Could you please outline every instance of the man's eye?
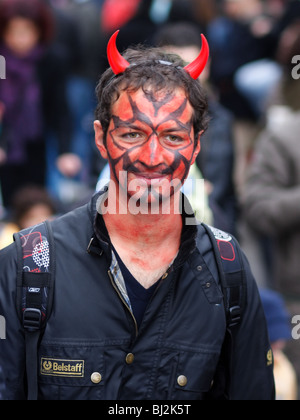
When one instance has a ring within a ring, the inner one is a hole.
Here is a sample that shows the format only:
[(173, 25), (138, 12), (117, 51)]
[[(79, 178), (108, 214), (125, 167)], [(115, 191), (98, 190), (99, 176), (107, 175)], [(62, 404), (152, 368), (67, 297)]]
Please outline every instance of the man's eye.
[(135, 132), (129, 132), (131, 133), (127, 133), (122, 136), (123, 138), (128, 139), (137, 139), (141, 138), (141, 135), (139, 133)]
[(175, 135), (168, 135), (167, 137), (166, 135), (166, 140), (172, 143), (178, 143), (182, 141), (182, 138)]

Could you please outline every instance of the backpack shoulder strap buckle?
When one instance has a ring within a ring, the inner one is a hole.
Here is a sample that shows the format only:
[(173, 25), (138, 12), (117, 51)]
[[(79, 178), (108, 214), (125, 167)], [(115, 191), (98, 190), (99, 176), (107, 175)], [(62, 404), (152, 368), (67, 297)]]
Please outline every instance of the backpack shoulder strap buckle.
[(33, 308), (26, 308), (23, 313), (23, 327), (29, 332), (35, 332), (40, 330), (42, 326), (42, 314), (41, 310)]
[(234, 306), (229, 309), (228, 318), (228, 327), (231, 328), (235, 327), (236, 326), (240, 323), (242, 312), (241, 307), (239, 306)]

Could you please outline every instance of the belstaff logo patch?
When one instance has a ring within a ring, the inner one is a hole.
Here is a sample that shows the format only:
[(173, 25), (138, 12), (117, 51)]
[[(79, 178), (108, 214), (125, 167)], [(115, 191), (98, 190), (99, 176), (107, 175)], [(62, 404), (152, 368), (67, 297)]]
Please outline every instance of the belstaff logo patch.
[(41, 372), (40, 370), (41, 375), (53, 376), (64, 377), (73, 377), (84, 378), (84, 360), (68, 360), (58, 359), (46, 358), (42, 357), (41, 360)]

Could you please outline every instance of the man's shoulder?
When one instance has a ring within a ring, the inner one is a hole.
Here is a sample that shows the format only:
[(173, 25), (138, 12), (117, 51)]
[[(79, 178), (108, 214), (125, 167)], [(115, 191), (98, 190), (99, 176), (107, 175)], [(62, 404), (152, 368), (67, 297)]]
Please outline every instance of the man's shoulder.
[(54, 242), (56, 247), (61, 246), (69, 249), (83, 245), (86, 249), (94, 231), (94, 224), (95, 216), (91, 203), (85, 205), (65, 214), (52, 221), (49, 225)]
[(17, 248), (15, 242), (4, 249), (0, 250), (0, 290), (3, 287), (7, 287), (10, 281), (16, 283), (17, 267)]
[(91, 202), (68, 212), (56, 218), (51, 221), (51, 226), (54, 228), (58, 228), (64, 225), (70, 225), (76, 223), (80, 220), (88, 222), (92, 222), (93, 216), (92, 208), (92, 204)]
[(8, 246), (0, 250), (0, 260), (1, 272), (4, 265), (4, 263), (7, 261), (13, 260), (17, 253), (16, 247), (15, 243), (13, 243)]

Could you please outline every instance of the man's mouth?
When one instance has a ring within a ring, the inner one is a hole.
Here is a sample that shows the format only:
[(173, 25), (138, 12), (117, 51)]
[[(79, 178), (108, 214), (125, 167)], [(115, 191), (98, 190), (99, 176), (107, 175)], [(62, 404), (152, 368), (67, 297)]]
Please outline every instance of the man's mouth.
[(166, 182), (170, 182), (171, 180), (171, 175), (169, 174), (164, 174), (161, 172), (132, 172), (134, 179), (140, 180), (142, 184), (147, 184), (147, 186), (156, 185)]

